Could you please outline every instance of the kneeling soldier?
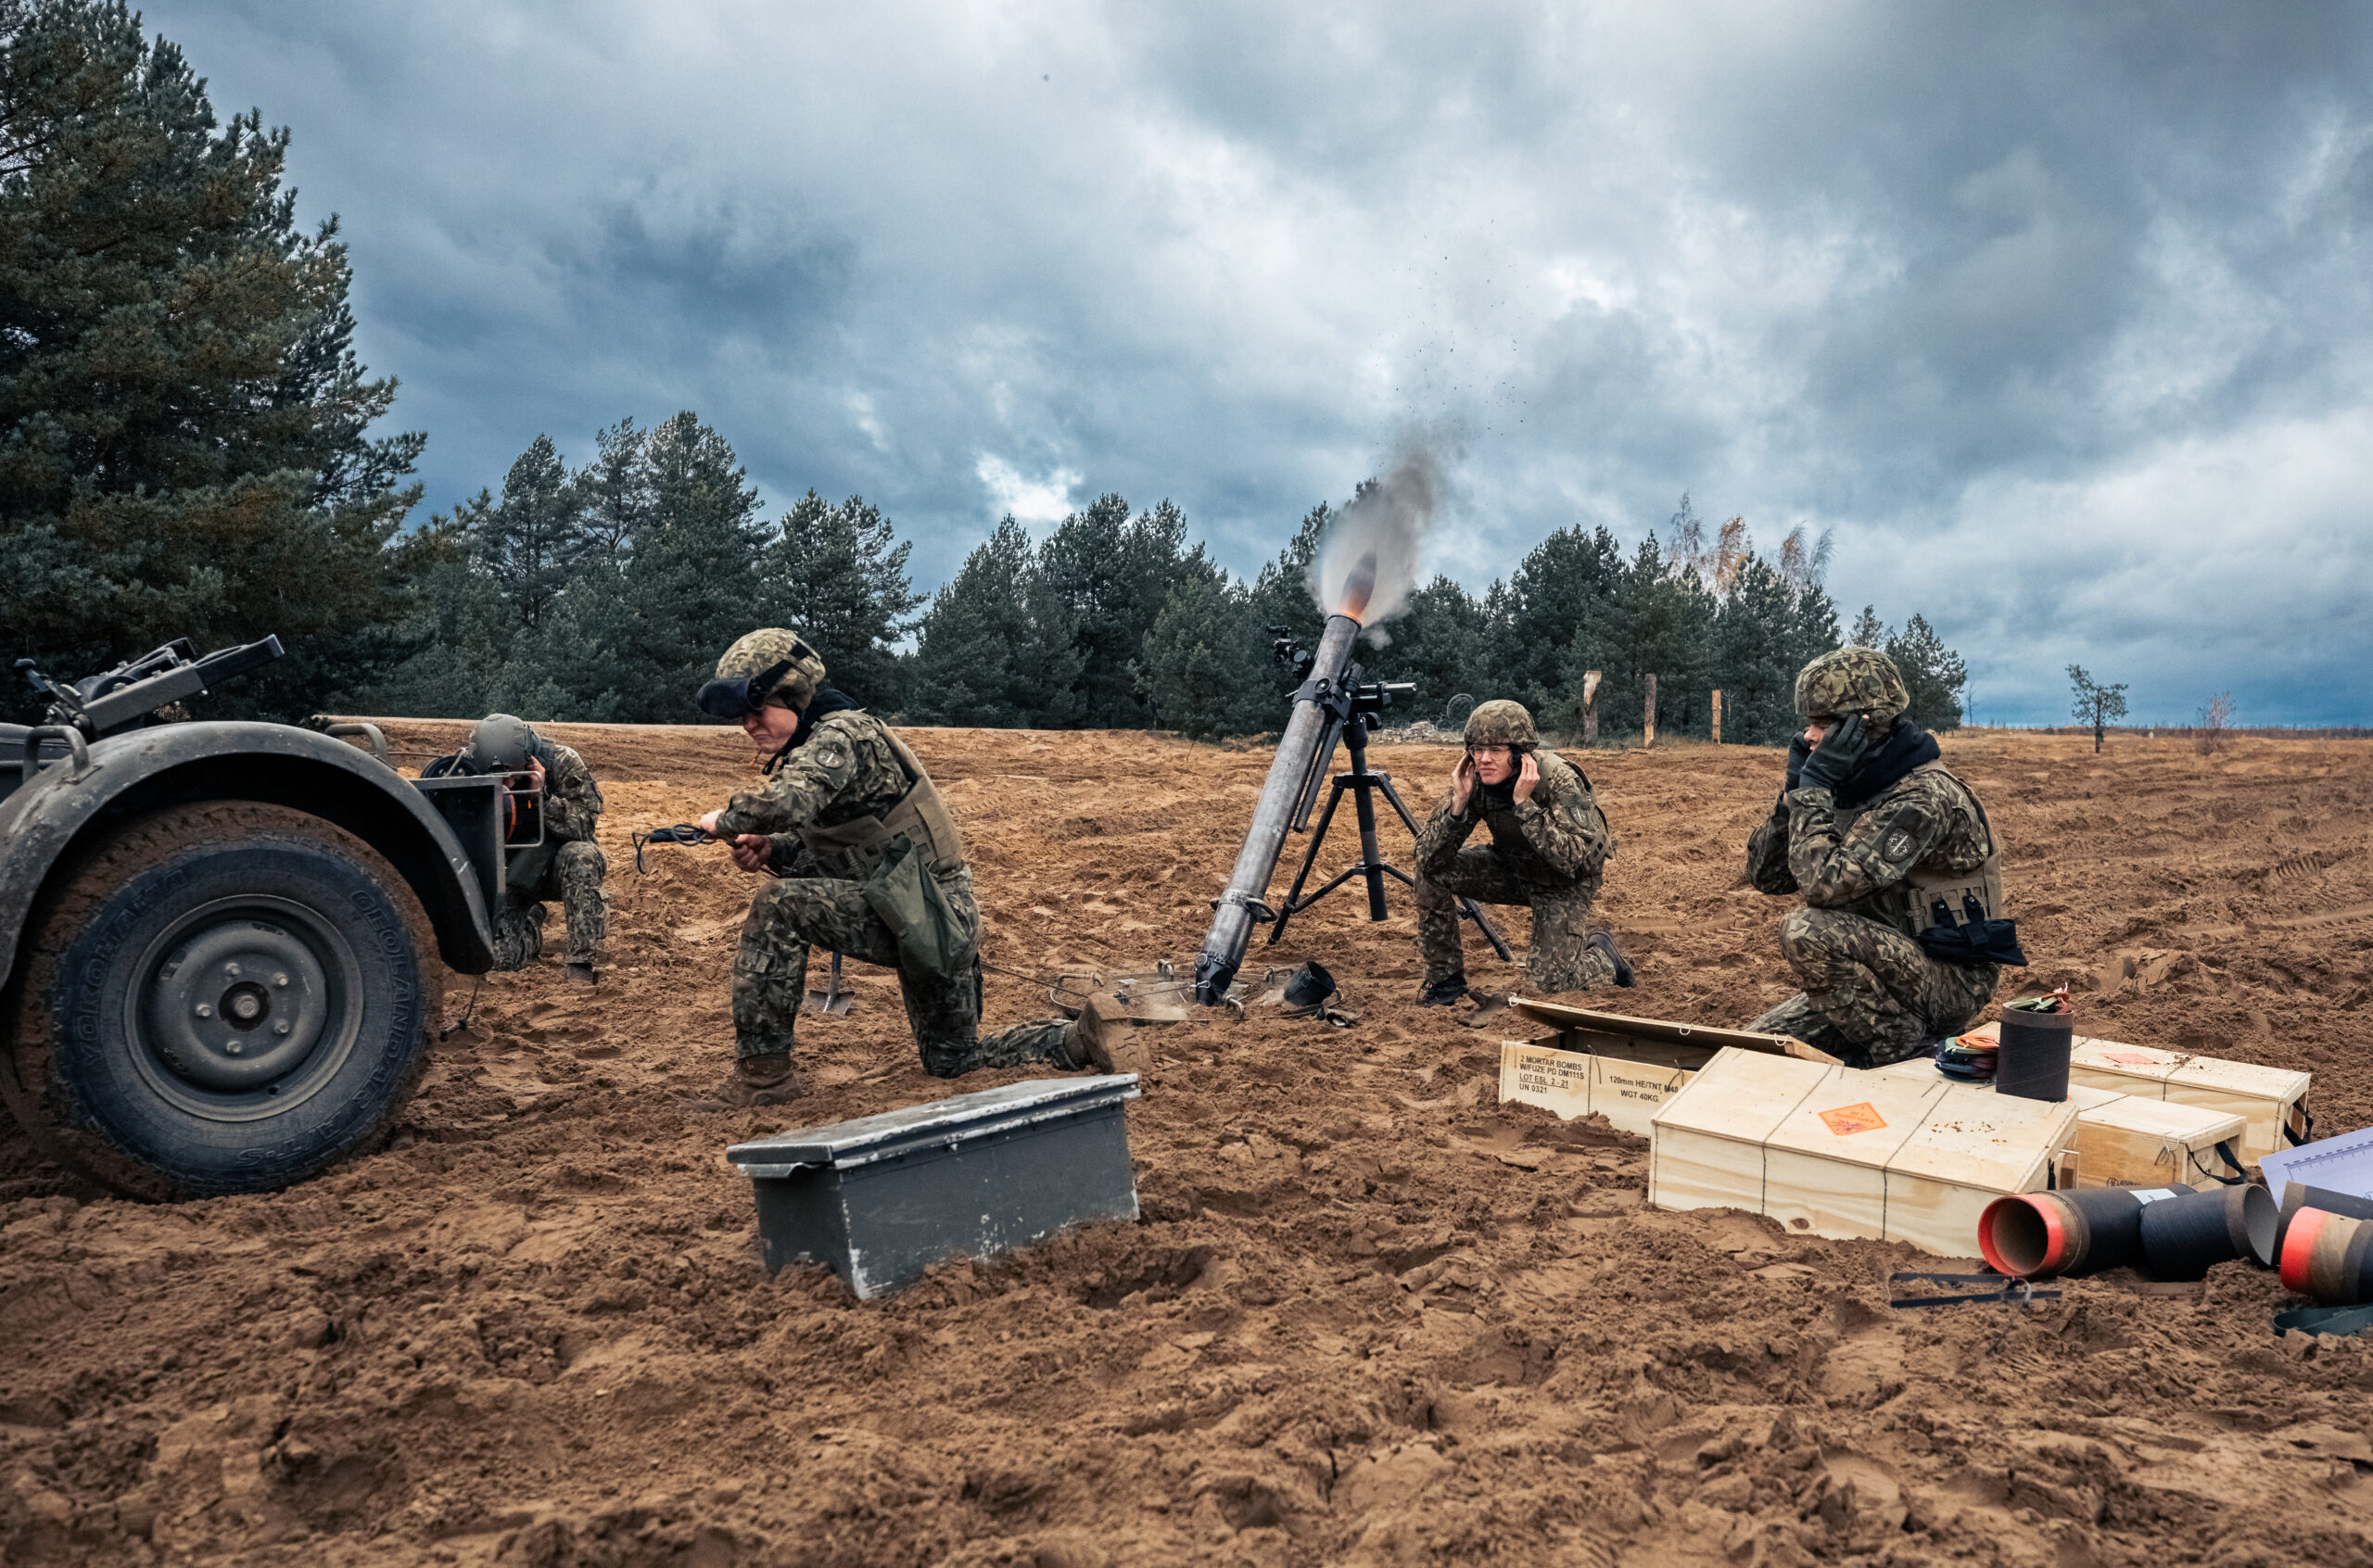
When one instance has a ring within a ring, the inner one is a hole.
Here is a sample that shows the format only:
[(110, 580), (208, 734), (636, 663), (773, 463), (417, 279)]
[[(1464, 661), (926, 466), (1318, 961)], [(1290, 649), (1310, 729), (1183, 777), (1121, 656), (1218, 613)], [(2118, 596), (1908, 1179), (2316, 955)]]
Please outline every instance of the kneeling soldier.
[(423, 778), (459, 774), (491, 776), (530, 773), (542, 786), (542, 842), (510, 850), (506, 858), (504, 907), (496, 914), (496, 970), (518, 970), (540, 955), (547, 901), (558, 900), (563, 906), (567, 940), (565, 979), (572, 984), (593, 986), (595, 949), (606, 932), (605, 857), (593, 841), (603, 802), (590, 769), (577, 751), (543, 737), (519, 718), (497, 713), (479, 721), (460, 751), (433, 760), (422, 768)]
[(1909, 693), (1895, 664), (1876, 650), (1850, 646), (1814, 659), (1797, 677), (1795, 705), (1808, 727), (1792, 743), (1784, 791), (1748, 845), (1748, 878), (1757, 890), (1774, 896), (1801, 892), (1806, 902), (1782, 923), (1779, 946), (1803, 989), (1748, 1025), (1758, 1031), (1791, 1034), (1858, 1068), (1880, 1066), (1917, 1056), (1931, 1041), (1963, 1029), (1996, 991), (1999, 957), (2023, 964), (2003, 905), (1999, 848), (1975, 794), (1943, 765), (1935, 739), (1904, 716)]
[[(1491, 701), (1476, 706), (1465, 728), (1466, 751), (1453, 773), (1450, 793), (1417, 837), (1415, 891), (1420, 952), (1426, 968), (1421, 1005), (1453, 1005), (1467, 993), (1456, 899), (1462, 894), (1482, 903), (1529, 905), (1533, 915), (1531, 944), (1523, 965), (1523, 989), (1537, 996), (1632, 982), (1631, 970), (1606, 931), (1592, 929), (1587, 920), (1614, 842), (1584, 775), (1553, 752), (1541, 752), (1529, 712), (1512, 701)], [(1478, 823), (1488, 829), (1491, 844), (1477, 848), (1461, 847)]]
[(769, 1105), (793, 1097), (794, 1022), (805, 991), (810, 944), (896, 970), (908, 1020), (928, 1074), (951, 1079), (978, 1069), (1045, 1062), (1060, 1069), (1112, 1068), (1107, 1024), (1091, 1006), (1075, 1024), (1059, 1018), (978, 1036), (982, 993), (978, 912), (971, 878), (955, 821), (920, 761), (889, 727), (824, 683), (823, 659), (792, 630), (770, 628), (749, 633), (729, 649), (698, 698), (704, 712), (739, 720), (764, 758), (765, 778), (700, 821), (712, 835), (731, 840), (735, 865), (779, 879), (753, 896), (733, 975), (736, 1073), (714, 1097), (691, 1104), (699, 1109)]

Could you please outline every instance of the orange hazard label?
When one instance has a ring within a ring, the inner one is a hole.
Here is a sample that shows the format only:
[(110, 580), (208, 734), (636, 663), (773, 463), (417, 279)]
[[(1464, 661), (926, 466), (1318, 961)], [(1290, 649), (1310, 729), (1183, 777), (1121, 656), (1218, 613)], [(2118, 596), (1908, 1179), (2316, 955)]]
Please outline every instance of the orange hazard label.
[(2137, 1052), (2105, 1052), (2102, 1056), (2107, 1061), (2131, 1067), (2153, 1067), (2166, 1065), (2157, 1056)]
[(1821, 1112), (1821, 1119), (1834, 1135), (1845, 1136), (1884, 1128), (1887, 1124), (1871, 1103), (1864, 1103)]

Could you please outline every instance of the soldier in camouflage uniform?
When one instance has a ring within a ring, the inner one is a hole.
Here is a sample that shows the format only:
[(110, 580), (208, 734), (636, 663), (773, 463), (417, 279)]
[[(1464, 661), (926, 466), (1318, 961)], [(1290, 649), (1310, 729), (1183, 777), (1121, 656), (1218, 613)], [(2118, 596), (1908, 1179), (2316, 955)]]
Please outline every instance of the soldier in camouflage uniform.
[[(704, 709), (720, 716), (737, 716), (765, 758), (765, 778), (700, 821), (712, 835), (731, 840), (736, 865), (777, 878), (753, 898), (733, 972), (736, 1073), (714, 1096), (691, 1102), (692, 1108), (727, 1108), (779, 1103), (795, 1094), (792, 1052), (811, 945), (896, 970), (910, 1027), (929, 1074), (950, 1079), (979, 1069), (1044, 1062), (1060, 1069), (1111, 1068), (1110, 1040), (1127, 1025), (1107, 1022), (1091, 1007), (1076, 1024), (1059, 1018), (981, 1036), (982, 983), (977, 903), (956, 825), (920, 763), (889, 727), (824, 684), (824, 661), (793, 631), (771, 627), (748, 634), (728, 650), (700, 698)], [(883, 890), (909, 856), (928, 874), (909, 881), (903, 910)], [(895, 913), (908, 929), (894, 929), (883, 909)]]
[[(1529, 712), (1512, 701), (1491, 701), (1476, 706), (1465, 728), (1466, 751), (1453, 773), (1451, 791), (1417, 837), (1415, 890), (1420, 953), (1426, 968), (1420, 1005), (1452, 1005), (1467, 994), (1456, 898), (1462, 894), (1482, 903), (1529, 905), (1533, 937), (1523, 967), (1523, 990), (1537, 996), (1631, 983), (1631, 970), (1606, 931), (1592, 929), (1588, 917), (1615, 844), (1585, 776), (1554, 752), (1541, 752)], [(1486, 828), (1491, 842), (1479, 848), (1462, 847), (1478, 824)]]
[(506, 859), (506, 898), (496, 920), (496, 970), (518, 970), (541, 954), (547, 901), (558, 900), (563, 906), (567, 940), (565, 976), (569, 984), (593, 986), (595, 952), (606, 930), (605, 858), (594, 841), (596, 820), (604, 807), (589, 766), (573, 749), (542, 737), (518, 718), (498, 713), (477, 723), (463, 749), (425, 765), (421, 776), (533, 774), (543, 788), (542, 843), (513, 849)]
[(1796, 706), (1809, 727), (1792, 745), (1786, 785), (1770, 816), (1750, 839), (1747, 873), (1753, 886), (1770, 895), (1803, 894), (1805, 903), (1783, 921), (1779, 946), (1804, 990), (1751, 1022), (1757, 1031), (1791, 1034), (1861, 1069), (1907, 1059), (1965, 1026), (1994, 993), (1999, 968), (1992, 962), (1950, 963), (1933, 955), (1915, 938), (1936, 925), (1937, 907), (1958, 917), (1973, 898), (1989, 918), (2004, 918), (1999, 850), (1979, 801), (1942, 763), (1936, 741), (1905, 716), (1909, 695), (1894, 662), (1875, 650), (1851, 646), (1814, 659), (1796, 678)]

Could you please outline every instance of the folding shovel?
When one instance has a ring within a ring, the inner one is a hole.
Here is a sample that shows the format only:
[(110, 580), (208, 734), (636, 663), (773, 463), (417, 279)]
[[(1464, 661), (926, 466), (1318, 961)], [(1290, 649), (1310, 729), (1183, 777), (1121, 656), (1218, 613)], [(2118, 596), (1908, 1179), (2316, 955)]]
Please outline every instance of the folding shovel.
[(824, 990), (809, 989), (805, 994), (803, 1012), (840, 1018), (848, 1012), (854, 999), (854, 992), (844, 988), (842, 978), (842, 954), (832, 952), (828, 984)]

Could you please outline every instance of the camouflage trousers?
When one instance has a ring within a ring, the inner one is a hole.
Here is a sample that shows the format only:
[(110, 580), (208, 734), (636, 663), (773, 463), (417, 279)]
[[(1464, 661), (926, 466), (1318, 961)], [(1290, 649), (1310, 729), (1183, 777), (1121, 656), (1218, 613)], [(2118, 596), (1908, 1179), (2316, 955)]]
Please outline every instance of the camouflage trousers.
[[(1086, 1065), (1068, 1049), (1070, 1024), (1060, 1018), (979, 1035), (983, 987), (977, 952), (959, 975), (950, 978), (902, 967), (897, 937), (865, 901), (857, 881), (816, 878), (778, 879), (755, 895), (743, 929), (731, 987), (737, 1057), (793, 1052), (795, 1022), (805, 994), (810, 946), (896, 970), (907, 1016), (927, 1074), (952, 1079), (976, 1069), (1043, 1062), (1066, 1070)], [(977, 931), (979, 918), (967, 872), (940, 884), (961, 921)]]
[(1533, 917), (1531, 943), (1521, 967), (1524, 993), (1543, 996), (1611, 985), (1617, 973), (1612, 959), (1601, 949), (1589, 945), (1589, 913), (1594, 898), (1585, 891), (1559, 892), (1529, 891), (1492, 847), (1463, 848), (1437, 877), (1421, 870), (1415, 879), (1419, 946), (1428, 988), (1465, 974), (1460, 917), (1455, 900), (1461, 894), (1484, 904), (1530, 906)]
[(589, 841), (571, 841), (561, 844), (535, 882), (508, 888), (505, 907), (497, 918), (495, 970), (519, 970), (538, 956), (542, 946), (543, 904), (555, 900), (562, 903), (567, 936), (566, 963), (591, 965), (598, 944), (606, 933), (605, 858), (598, 846)]
[(1923, 1042), (1962, 1030), (1994, 993), (1999, 969), (1993, 965), (1956, 966), (1935, 958), (1896, 929), (1862, 916), (1807, 907), (1793, 911), (1783, 923), (1779, 945), (1804, 991), (1762, 1014), (1746, 1027), (1757, 1031), (1789, 1034), (1835, 1056), (1850, 1067), (1872, 1069), (1916, 1056)]

